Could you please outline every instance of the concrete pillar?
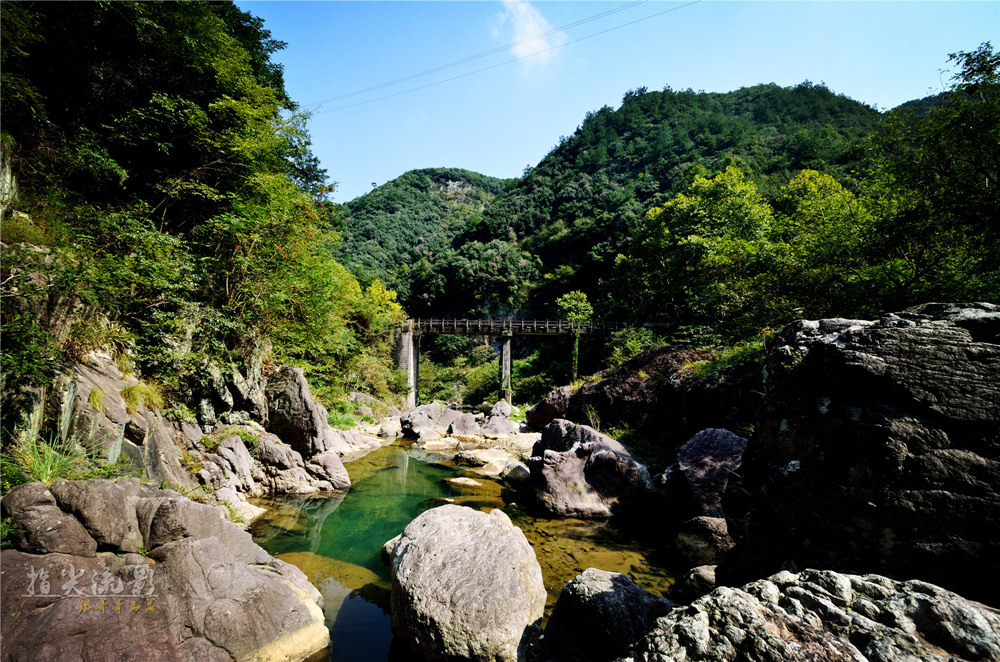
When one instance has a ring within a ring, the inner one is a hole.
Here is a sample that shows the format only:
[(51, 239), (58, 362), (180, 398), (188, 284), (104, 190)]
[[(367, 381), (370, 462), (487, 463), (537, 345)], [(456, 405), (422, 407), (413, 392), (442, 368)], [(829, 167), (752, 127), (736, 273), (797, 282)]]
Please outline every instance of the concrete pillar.
[(406, 372), (408, 390), (406, 396), (406, 409), (411, 409), (416, 406), (418, 399), (419, 335), (414, 338), (412, 320), (407, 320), (401, 327), (397, 327), (395, 334), (396, 347), (394, 352), (397, 368)]
[(512, 369), (511, 348), (512, 334), (499, 337), (500, 345), (500, 397), (512, 403), (512, 396), (511, 377)]

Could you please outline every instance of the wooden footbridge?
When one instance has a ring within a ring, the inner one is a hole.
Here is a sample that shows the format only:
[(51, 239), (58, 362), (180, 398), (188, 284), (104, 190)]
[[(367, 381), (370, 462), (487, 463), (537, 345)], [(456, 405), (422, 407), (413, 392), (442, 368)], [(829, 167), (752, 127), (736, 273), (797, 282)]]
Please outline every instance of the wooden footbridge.
[(614, 323), (583, 323), (558, 320), (488, 319), (433, 319), (410, 319), (396, 329), (396, 359), (398, 367), (406, 372), (409, 389), (407, 397), (407, 406), (413, 408), (418, 401), (419, 357), (419, 339), (421, 335), (463, 335), (497, 337), (500, 342), (500, 389), (502, 397), (511, 401), (511, 341), (514, 335), (545, 336), (570, 335), (576, 333), (583, 335), (607, 334), (626, 328), (626, 324)]

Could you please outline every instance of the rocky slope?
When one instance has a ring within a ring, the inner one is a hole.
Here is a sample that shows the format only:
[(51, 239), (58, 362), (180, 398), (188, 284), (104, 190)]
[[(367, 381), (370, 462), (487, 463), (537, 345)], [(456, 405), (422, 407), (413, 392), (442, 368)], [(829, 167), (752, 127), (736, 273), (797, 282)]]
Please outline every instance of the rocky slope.
[(176, 659), (285, 661), (305, 659), (328, 645), (330, 637), (321, 612), (322, 598), (300, 570), (268, 555), (245, 533), (228, 522), (223, 507), (196, 503), (172, 491), (159, 489), (134, 479), (55, 481), (49, 489), (42, 483), (21, 484), (2, 497), (2, 511), (22, 532), (13, 537), (16, 548), (0, 552), (3, 570), (0, 590), (4, 611), (4, 660), (169, 660)]
[(826, 567), (845, 571), (876, 572), (904, 579), (916, 577), (996, 605), (994, 587), (999, 585), (1000, 532), (1000, 307), (993, 305), (928, 304), (873, 321), (836, 319), (797, 322), (784, 329), (765, 366), (765, 393), (757, 443), (749, 448), (744, 463), (747, 489), (755, 496), (747, 524), (747, 540), (720, 572), (722, 581), (738, 582), (786, 567)]
[(825, 571), (807, 570), (797, 574), (783, 572), (738, 588), (723, 587), (656, 620), (654, 625), (617, 662), (633, 662), (659, 660), (789, 662), (894, 662), (904, 660), (948, 661), (1000, 659), (1000, 612), (919, 580), (900, 582), (876, 575), (857, 576)]

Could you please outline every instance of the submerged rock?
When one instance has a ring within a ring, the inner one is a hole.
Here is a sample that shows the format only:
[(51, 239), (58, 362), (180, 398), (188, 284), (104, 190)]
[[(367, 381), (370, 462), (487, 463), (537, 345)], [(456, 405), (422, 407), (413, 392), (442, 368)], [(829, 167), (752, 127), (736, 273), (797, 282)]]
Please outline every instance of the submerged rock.
[(408, 524), (402, 533), (384, 546), (383, 557), (389, 565), (392, 578), (392, 619), (394, 632), (425, 660), (438, 661), (467, 660), (505, 662), (518, 660), (521, 647), (531, 637), (529, 629), (541, 619), (546, 598), (540, 567), (524, 535), (502, 511), (494, 510), (489, 514), (461, 506), (445, 505), (425, 512)]

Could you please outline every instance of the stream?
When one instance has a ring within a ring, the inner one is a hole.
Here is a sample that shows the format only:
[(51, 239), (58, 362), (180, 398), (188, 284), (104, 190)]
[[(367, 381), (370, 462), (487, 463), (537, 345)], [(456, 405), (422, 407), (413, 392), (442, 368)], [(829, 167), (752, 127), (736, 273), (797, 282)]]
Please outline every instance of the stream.
[(389, 570), (381, 561), (381, 548), (421, 512), (445, 503), (456, 503), (483, 510), (503, 509), (524, 532), (536, 552), (548, 596), (545, 615), (546, 619), (563, 585), (588, 567), (621, 572), (657, 595), (667, 592), (674, 579), (651, 546), (631, 539), (605, 522), (534, 518), (521, 511), (499, 483), (447, 462), (442, 454), (423, 451), (405, 442), (396, 442), (346, 464), (353, 484), (349, 491), (300, 497), (288, 496), (257, 499), (255, 503), (269, 510), (250, 527), (254, 540), (271, 554), (302, 569), (324, 596), (324, 612), (331, 634), (332, 648), (312, 662), (393, 662), (410, 658), (404, 643), (394, 641), (389, 618), (390, 586)]

